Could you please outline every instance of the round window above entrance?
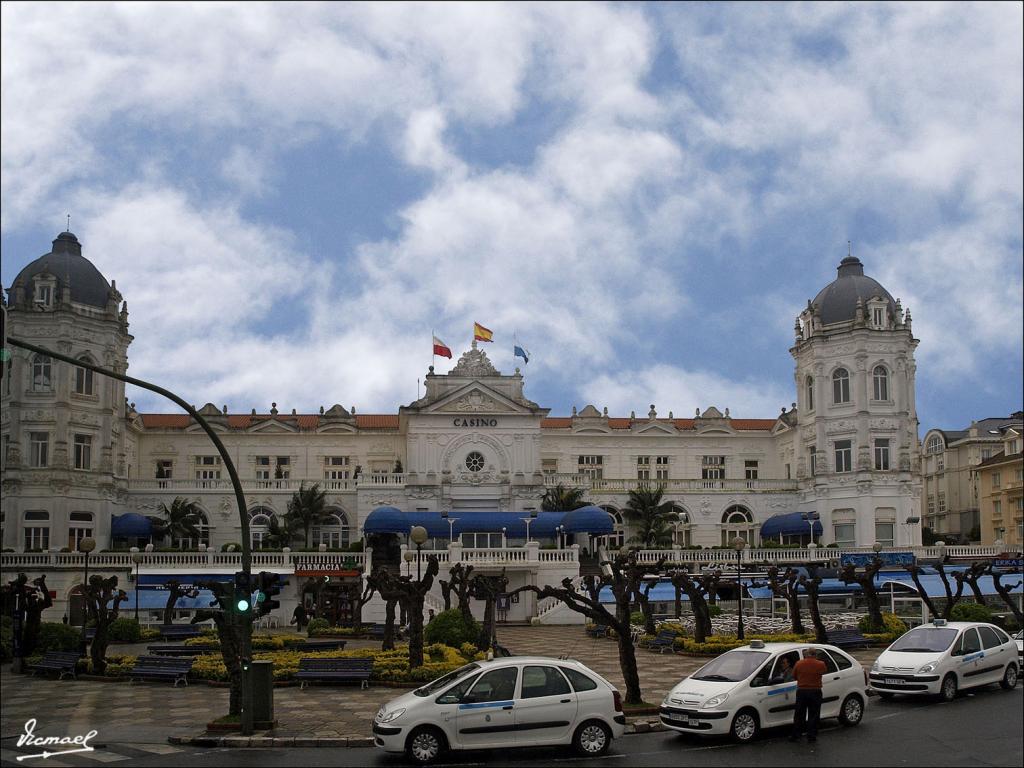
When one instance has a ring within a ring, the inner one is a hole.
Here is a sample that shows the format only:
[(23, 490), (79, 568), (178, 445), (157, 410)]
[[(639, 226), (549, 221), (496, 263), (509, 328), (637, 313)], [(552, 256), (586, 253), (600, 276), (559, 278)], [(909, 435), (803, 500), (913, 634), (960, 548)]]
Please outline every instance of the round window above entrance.
[(484, 469), (485, 463), (484, 457), (480, 452), (474, 451), (467, 455), (465, 462), (466, 468), (473, 472), (478, 472)]

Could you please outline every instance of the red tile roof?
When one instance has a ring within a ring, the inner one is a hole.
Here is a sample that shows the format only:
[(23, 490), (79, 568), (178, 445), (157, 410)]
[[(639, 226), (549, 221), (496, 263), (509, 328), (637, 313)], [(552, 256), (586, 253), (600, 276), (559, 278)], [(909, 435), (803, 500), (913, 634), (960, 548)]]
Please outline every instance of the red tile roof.
[(399, 425), (399, 415), (356, 415), (356, 426), (361, 429), (397, 429)]
[(777, 420), (775, 419), (731, 419), (731, 424), (735, 430), (769, 430), (773, 427)]
[(566, 429), (571, 427), (572, 419), (564, 417), (550, 417), (542, 419), (540, 425), (542, 429)]
[[(255, 414), (232, 414), (227, 416), (227, 424), (229, 428), (243, 430), (272, 419), (284, 423), (292, 423), (301, 430), (315, 430), (320, 424), (320, 416), (316, 414)], [(151, 429), (186, 429), (192, 421), (188, 414), (140, 414), (144, 427)], [(356, 426), (361, 429), (397, 429), (399, 424), (399, 416), (389, 415), (356, 415)]]

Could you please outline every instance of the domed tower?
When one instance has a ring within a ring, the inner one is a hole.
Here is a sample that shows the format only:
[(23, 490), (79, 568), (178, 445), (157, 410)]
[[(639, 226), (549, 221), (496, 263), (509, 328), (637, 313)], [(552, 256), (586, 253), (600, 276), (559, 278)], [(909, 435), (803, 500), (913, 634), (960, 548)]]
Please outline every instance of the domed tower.
[(836, 542), (843, 546), (870, 546), (877, 540), (887, 547), (920, 544), (918, 423), (916, 414), (914, 350), (919, 342), (912, 335), (910, 314), (880, 283), (865, 274), (861, 261), (850, 254), (839, 263), (837, 278), (819, 292), (795, 321), (795, 344), (790, 350), (796, 362), (795, 379), (798, 395), (798, 447), (797, 474), (801, 492), (801, 511), (820, 514), (825, 544)]
[[(109, 546), (110, 518), (127, 496), (124, 383), (25, 349), (13, 348), (3, 376), (2, 438), (4, 507), (3, 546), (20, 550), (75, 549), (80, 538), (95, 537), (101, 547)], [(133, 337), (128, 333), (127, 306), (117, 290), (82, 253), (82, 246), (74, 234), (64, 231), (53, 242), (51, 250), (22, 269), (7, 292), (8, 336), (123, 373), (127, 368), (127, 349)]]

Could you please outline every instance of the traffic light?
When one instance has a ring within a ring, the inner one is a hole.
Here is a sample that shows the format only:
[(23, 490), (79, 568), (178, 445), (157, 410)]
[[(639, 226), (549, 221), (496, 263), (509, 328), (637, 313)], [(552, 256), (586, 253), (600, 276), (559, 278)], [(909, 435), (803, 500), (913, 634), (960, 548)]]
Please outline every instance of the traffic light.
[(258, 578), (257, 611), (260, 616), (265, 616), (280, 607), (280, 601), (274, 598), (280, 594), (281, 590), (281, 582), (279, 574), (268, 572), (259, 572)]
[(253, 588), (252, 577), (250, 573), (243, 571), (235, 572), (234, 579), (234, 593), (233, 606), (236, 612), (240, 614), (249, 614), (252, 610), (252, 596)]

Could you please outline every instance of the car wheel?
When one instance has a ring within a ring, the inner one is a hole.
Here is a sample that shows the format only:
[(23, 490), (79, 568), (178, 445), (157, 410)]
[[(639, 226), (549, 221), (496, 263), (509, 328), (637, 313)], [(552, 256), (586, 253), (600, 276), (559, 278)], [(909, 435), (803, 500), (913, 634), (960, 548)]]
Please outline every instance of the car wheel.
[(732, 723), (731, 730), (731, 734), (734, 740), (741, 743), (746, 743), (752, 741), (757, 735), (760, 729), (758, 716), (754, 710), (748, 709), (742, 709), (735, 717)]
[(445, 747), (445, 740), (443, 734), (436, 728), (426, 726), (415, 729), (409, 736), (406, 750), (409, 757), (417, 764), (424, 765), (436, 760), (442, 753)]
[(573, 738), (573, 748), (581, 755), (590, 757), (602, 755), (609, 749), (612, 739), (612, 734), (608, 726), (599, 721), (594, 720), (585, 722), (577, 728)]
[(864, 713), (864, 702), (857, 694), (850, 694), (843, 700), (838, 720), (843, 726), (850, 727), (857, 726), (862, 720)]
[(1005, 690), (1011, 690), (1017, 685), (1018, 674), (1016, 666), (1012, 663), (1008, 665), (1000, 682), (1000, 686)]
[(876, 691), (876, 695), (878, 696), (883, 700), (891, 700), (894, 698), (895, 694), (891, 692)]
[(943, 679), (940, 690), (940, 698), (946, 702), (951, 702), (956, 698), (958, 691), (958, 684), (955, 674), (950, 673)]

